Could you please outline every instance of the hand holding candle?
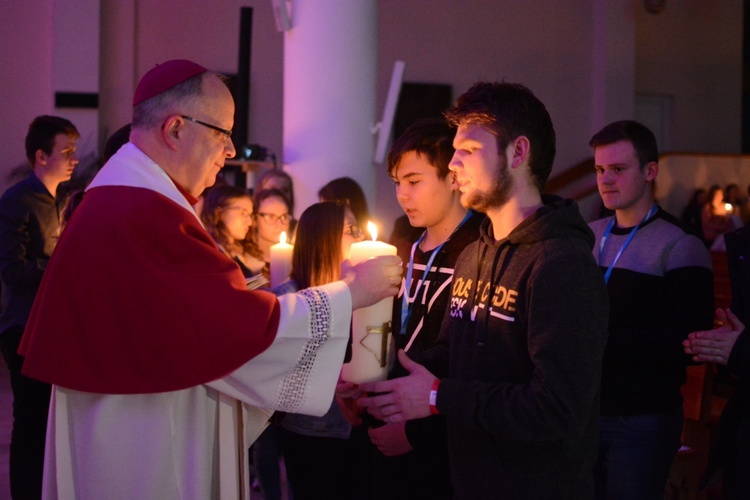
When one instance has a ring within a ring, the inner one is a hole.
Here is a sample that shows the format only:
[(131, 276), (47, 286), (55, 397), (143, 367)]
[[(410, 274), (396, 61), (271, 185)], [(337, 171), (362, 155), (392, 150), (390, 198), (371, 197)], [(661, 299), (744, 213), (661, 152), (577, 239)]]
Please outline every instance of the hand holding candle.
[[(393, 297), (388, 297), (373, 305), (353, 311), (352, 342), (352, 360), (343, 366), (342, 378), (347, 381), (357, 383), (380, 380), (386, 380), (388, 371), (388, 350), (390, 346), (390, 338)], [(368, 230), (372, 236), (372, 241), (365, 241), (352, 244), (351, 249), (351, 264), (355, 265), (375, 257), (387, 255), (396, 255), (396, 247), (376, 240), (377, 236), (376, 228), (371, 221), (368, 225)], [(401, 282), (399, 277), (391, 283), (395, 286)]]
[(286, 243), (286, 232), (281, 231), (280, 242), (270, 247), (270, 285), (272, 289), (283, 282), (288, 278), (291, 271), (293, 247), (291, 244)]

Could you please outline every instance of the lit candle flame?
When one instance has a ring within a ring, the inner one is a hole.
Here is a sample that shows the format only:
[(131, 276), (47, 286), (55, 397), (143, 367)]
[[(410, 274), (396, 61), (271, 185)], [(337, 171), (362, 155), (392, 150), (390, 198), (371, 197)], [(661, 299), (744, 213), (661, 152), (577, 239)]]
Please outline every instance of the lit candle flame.
[(731, 203), (725, 203), (724, 207), (727, 212), (731, 212), (733, 209), (733, 207)]
[(285, 244), (287, 239), (287, 235), (285, 231), (282, 231), (280, 235), (280, 244)]
[(377, 241), (377, 228), (375, 224), (371, 221), (368, 221), (367, 227), (368, 231), (370, 234), (373, 241)]

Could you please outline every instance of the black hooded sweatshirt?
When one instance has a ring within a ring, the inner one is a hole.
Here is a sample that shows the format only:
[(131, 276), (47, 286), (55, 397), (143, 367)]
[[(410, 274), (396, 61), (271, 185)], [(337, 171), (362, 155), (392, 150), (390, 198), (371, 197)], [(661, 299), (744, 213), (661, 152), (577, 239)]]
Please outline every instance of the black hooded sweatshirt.
[(599, 395), (602, 358), (607, 336), (608, 302), (603, 276), (591, 254), (594, 238), (574, 202), (544, 195), (544, 206), (522, 222), (505, 238), (495, 242), (490, 219), (482, 225), (480, 239), (464, 249), (456, 264), (449, 307), (440, 333), (441, 345), (423, 354), (420, 360), (438, 376), (444, 377), (438, 391), (436, 408), (447, 417), (452, 479), (456, 498), (593, 499), (593, 466), (597, 456)]

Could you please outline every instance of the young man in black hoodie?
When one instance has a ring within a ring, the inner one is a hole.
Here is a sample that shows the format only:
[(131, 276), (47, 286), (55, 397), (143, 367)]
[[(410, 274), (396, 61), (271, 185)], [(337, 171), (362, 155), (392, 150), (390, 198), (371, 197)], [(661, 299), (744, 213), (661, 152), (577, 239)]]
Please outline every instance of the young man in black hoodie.
[(516, 84), (479, 82), (460, 97), (447, 116), (458, 128), (453, 144), (456, 150), (450, 168), (457, 176), (463, 205), (488, 214), (478, 241), (466, 247), (456, 263), (449, 306), (440, 334), (441, 345), (422, 354), (418, 363), (399, 351), (400, 362), (410, 373), (407, 377), (362, 385), (364, 391), (382, 394), (363, 399), (361, 404), (378, 417), (392, 423), (442, 413), (447, 419), (452, 481), (456, 498), (584, 499), (593, 497), (593, 468), (597, 451), (597, 425), (601, 363), (606, 337), (608, 307), (604, 282), (591, 253), (594, 239), (574, 202), (540, 194), (551, 169), (555, 153), (555, 134), (547, 109), (526, 87)]

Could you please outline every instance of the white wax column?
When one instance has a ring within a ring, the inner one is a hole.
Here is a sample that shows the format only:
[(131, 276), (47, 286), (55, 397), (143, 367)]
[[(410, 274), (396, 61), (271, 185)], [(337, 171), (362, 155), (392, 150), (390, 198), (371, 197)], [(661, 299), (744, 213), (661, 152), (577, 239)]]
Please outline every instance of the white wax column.
[(275, 244), (270, 247), (270, 285), (272, 289), (286, 280), (287, 280), (291, 271), (293, 247), (291, 244), (286, 243), (286, 233), (282, 231), (279, 244)]
[[(382, 380), (386, 380), (389, 368), (387, 363), (390, 346), (390, 333), (367, 332), (368, 328), (382, 329), (384, 323), (390, 322), (392, 318), (393, 298), (389, 297), (373, 305), (353, 311), (352, 328), (352, 357), (350, 362), (343, 365), (342, 378), (347, 381), (357, 383)], [(396, 255), (396, 247), (379, 241), (363, 241), (351, 245), (351, 261), (353, 265), (373, 257), (384, 255)], [(383, 345), (387, 349), (383, 353)]]

